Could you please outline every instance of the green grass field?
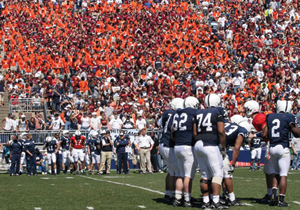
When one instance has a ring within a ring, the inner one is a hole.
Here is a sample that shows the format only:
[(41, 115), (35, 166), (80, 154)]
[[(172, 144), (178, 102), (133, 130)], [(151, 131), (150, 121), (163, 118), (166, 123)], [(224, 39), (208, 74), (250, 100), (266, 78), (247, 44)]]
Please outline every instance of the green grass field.
[[(102, 175), (88, 175), (84, 176), (78, 175), (56, 175), (58, 176), (44, 175), (34, 176), (28, 177), (23, 175), (19, 177), (11, 177), (7, 174), (0, 174), (0, 209), (11, 210), (33, 210), (37, 209), (46, 210), (66, 210), (103, 209), (172, 209), (176, 207), (163, 204), (164, 186), (164, 179), (166, 174), (162, 174), (142, 175), (130, 173), (129, 175), (116, 175), (112, 174), (108, 176)], [(247, 168), (239, 168), (234, 173), (234, 184), (236, 197), (241, 201), (254, 206), (234, 207), (230, 209), (265, 209), (279, 209), (276, 207), (271, 207), (257, 203), (256, 199), (263, 197), (266, 191), (264, 176), (263, 171), (248, 172)], [(290, 203), (289, 209), (300, 209), (300, 171), (292, 171), (288, 178), (288, 189), (286, 197), (286, 201)], [(198, 172), (194, 180), (192, 196), (196, 198), (200, 197), (199, 183), (200, 175)], [(201, 203), (196, 203), (199, 208)], [(293, 203), (298, 200), (299, 204)]]

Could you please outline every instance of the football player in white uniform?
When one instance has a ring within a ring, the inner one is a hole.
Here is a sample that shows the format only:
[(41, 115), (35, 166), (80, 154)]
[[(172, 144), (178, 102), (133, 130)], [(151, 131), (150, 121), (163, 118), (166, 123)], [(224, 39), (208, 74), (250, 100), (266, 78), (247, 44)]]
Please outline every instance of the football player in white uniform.
[(166, 203), (170, 203), (173, 198), (174, 198), (175, 194), (175, 184), (176, 178), (179, 172), (178, 169), (177, 161), (176, 157), (174, 153), (174, 143), (173, 139), (171, 142), (171, 129), (173, 122), (173, 116), (177, 109), (183, 109), (183, 99), (179, 98), (176, 98), (171, 101), (169, 105), (171, 109), (164, 112), (162, 116), (162, 130), (163, 128), (162, 136), (160, 139), (159, 149), (160, 153), (163, 157), (167, 164), (169, 171), (166, 177), (165, 188), (165, 198), (164, 198)]
[[(186, 207), (192, 207), (191, 198), (191, 191), (192, 181), (194, 177), (197, 164), (196, 158), (194, 158), (194, 140), (193, 135), (194, 123), (196, 116), (196, 111), (200, 104), (197, 98), (191, 96), (186, 98), (185, 98), (183, 103), (184, 109), (178, 109), (174, 115), (173, 119), (172, 132), (173, 137), (175, 142), (174, 151), (177, 158), (177, 162), (179, 170), (179, 175), (176, 181), (175, 200), (173, 201), (173, 205), (176, 206), (182, 205)], [(182, 200), (182, 191), (184, 191), (184, 200)]]
[(70, 141), (69, 132), (68, 130), (64, 130), (62, 135), (59, 141), (59, 148), (62, 149), (62, 155), (63, 159), (62, 164), (63, 173), (66, 174), (67, 172), (66, 164), (68, 159), (70, 166), (70, 168), (73, 168), (73, 162), (74, 162), (73, 158), (70, 154)]
[[(220, 203), (220, 194), (223, 177), (223, 162), (222, 155), (226, 155), (226, 140), (224, 120), (225, 110), (221, 107), (221, 100), (219, 96), (215, 94), (210, 94), (205, 97), (205, 105), (207, 109), (202, 109), (197, 111), (196, 116), (194, 127), (194, 135), (196, 142), (194, 150), (200, 167), (201, 175), (201, 179), (200, 183), (201, 191), (203, 195), (203, 203), (202, 208), (205, 209), (213, 208), (222, 209), (227, 209), (228, 207)], [(221, 143), (221, 150), (220, 152), (219, 145)]]

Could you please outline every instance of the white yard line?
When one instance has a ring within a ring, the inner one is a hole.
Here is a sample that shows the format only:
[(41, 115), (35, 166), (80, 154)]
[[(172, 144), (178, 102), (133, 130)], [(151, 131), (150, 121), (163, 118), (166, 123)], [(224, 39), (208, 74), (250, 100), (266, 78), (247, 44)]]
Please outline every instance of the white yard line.
[(147, 207), (141, 205), (139, 206), (138, 207), (143, 209)]
[(253, 206), (253, 205), (248, 203), (244, 203), (246, 207), (247, 206)]
[(35, 207), (35, 210), (41, 210), (41, 208), (39, 207)]
[(88, 210), (94, 210), (94, 207), (87, 207)]
[(148, 188), (142, 187), (135, 185), (134, 185), (123, 183), (107, 180), (93, 178), (91, 177), (79, 175), (80, 177), (93, 180), (96, 181), (105, 182), (114, 184), (119, 185), (130, 187), (140, 189), (151, 192), (162, 195), (164, 195), (164, 193), (159, 191), (153, 190)]
[(298, 204), (300, 205), (300, 202), (296, 201), (293, 201), (293, 203)]

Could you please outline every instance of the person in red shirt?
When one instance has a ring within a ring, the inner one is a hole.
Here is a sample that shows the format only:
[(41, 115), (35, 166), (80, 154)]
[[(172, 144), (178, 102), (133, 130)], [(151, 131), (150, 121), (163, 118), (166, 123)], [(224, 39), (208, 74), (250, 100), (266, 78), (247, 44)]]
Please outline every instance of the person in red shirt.
[(73, 155), (75, 166), (76, 172), (74, 171), (75, 174), (79, 174), (78, 169), (78, 167), (77, 162), (80, 161), (81, 163), (81, 173), (84, 174), (85, 174), (84, 167), (84, 154), (83, 149), (84, 147), (87, 152), (85, 142), (86, 138), (83, 136), (82, 136), (80, 131), (78, 129), (75, 133), (75, 136), (71, 137), (70, 139), (71, 145), (70, 149), (70, 153), (71, 157)]

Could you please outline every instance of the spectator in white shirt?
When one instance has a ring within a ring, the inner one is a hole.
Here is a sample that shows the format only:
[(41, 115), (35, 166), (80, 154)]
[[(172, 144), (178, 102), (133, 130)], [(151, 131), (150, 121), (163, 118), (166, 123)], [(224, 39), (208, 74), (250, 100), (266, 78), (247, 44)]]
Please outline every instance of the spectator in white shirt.
[(12, 130), (15, 131), (17, 130), (18, 124), (18, 120), (16, 116), (14, 115), (13, 115), (11, 120), (12, 126)]
[(50, 129), (54, 130), (58, 130), (60, 131), (63, 127), (64, 124), (59, 115), (60, 114), (55, 114), (55, 116), (54, 120), (52, 120), (51, 124)]
[(264, 73), (261, 67), (257, 72), (258, 80), (260, 83), (262, 81), (264, 76)]
[(141, 115), (138, 115), (138, 119), (136, 121), (136, 126), (138, 130), (140, 130), (144, 128), (147, 128), (147, 124), (145, 120), (146, 119), (143, 119)]
[[(2, 125), (1, 127), (6, 131), (11, 131), (13, 127), (12, 121), (11, 117), (12, 119), (12, 114), (10, 113), (9, 112), (8, 117), (4, 118), (1, 123)], [(3, 121), (4, 123), (5, 121), (5, 125), (3, 125)]]
[(237, 74), (237, 77), (234, 77), (233, 81), (234, 85), (234, 93), (236, 93), (237, 89), (242, 87), (243, 81), (243, 79), (242, 79), (240, 74)]
[(114, 114), (114, 117), (110, 120), (109, 125), (109, 130), (120, 130), (122, 127), (123, 122), (122, 121), (118, 116), (117, 112), (114, 112), (113, 116)]
[(90, 120), (90, 128), (93, 130), (97, 131), (101, 129), (101, 126), (100, 117), (97, 117), (97, 113), (95, 112), (92, 113), (92, 118)]

